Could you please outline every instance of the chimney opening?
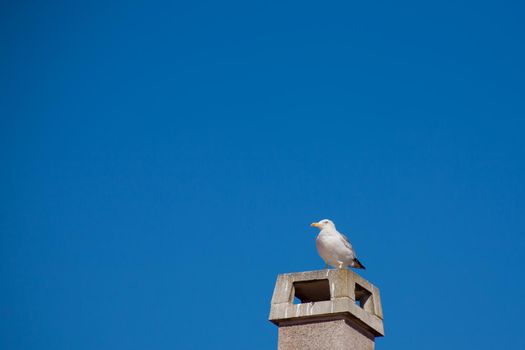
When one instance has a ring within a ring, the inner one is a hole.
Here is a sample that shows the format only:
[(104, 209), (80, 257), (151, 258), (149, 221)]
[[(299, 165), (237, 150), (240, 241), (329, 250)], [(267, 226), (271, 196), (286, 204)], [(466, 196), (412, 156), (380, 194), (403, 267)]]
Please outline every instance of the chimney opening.
[(319, 280), (303, 281), (293, 283), (294, 289), (294, 304), (305, 303), (323, 301), (327, 301), (331, 300), (329, 283), (328, 279), (323, 279)]
[(355, 304), (369, 312), (373, 311), (372, 310), (372, 293), (367, 290), (359, 284), (355, 284)]

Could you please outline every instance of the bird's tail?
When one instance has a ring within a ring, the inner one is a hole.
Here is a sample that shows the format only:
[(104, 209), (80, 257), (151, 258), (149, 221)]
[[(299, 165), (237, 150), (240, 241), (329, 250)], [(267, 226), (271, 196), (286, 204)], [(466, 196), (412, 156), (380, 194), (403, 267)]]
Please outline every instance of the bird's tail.
[(367, 269), (362, 264), (356, 257), (353, 261), (353, 265), (352, 267), (359, 269)]

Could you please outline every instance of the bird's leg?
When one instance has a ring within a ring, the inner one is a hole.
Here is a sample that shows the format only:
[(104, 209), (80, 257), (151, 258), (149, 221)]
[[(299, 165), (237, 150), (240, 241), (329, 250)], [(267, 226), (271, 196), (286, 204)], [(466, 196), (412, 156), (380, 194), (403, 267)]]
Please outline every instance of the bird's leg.
[(329, 267), (327, 262), (325, 262), (325, 269), (328, 269)]
[(338, 267), (338, 269), (343, 269), (343, 262), (339, 262)]

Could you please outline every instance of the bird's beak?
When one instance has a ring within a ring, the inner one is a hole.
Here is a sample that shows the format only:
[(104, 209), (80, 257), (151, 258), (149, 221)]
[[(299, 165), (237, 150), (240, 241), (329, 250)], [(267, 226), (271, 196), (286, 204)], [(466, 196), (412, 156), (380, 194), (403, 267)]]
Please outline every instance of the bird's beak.
[(318, 223), (315, 222), (310, 225), (311, 227), (315, 227), (319, 228), (322, 226)]

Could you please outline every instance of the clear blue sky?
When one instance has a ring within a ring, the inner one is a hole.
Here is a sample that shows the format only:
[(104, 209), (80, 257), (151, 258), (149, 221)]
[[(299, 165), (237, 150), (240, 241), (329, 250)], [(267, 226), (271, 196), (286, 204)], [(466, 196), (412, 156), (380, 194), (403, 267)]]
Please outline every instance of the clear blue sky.
[(276, 274), (323, 268), (314, 245), (316, 230), (307, 225), (316, 219), (331, 218), (349, 236), (367, 270), (361, 274), (381, 288), (387, 337), (378, 340), (377, 349), (525, 349), (522, 332), (525, 309), (524, 255), (525, 243), (525, 68), (525, 6), (517, 1), (354, 2), (226, 1), (127, 1), (73, 2), (17, 1), (0, 6), (0, 349), (64, 349), (276, 349), (278, 329), (266, 320)]

